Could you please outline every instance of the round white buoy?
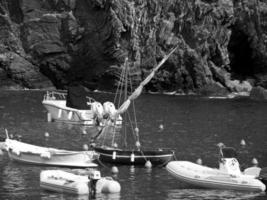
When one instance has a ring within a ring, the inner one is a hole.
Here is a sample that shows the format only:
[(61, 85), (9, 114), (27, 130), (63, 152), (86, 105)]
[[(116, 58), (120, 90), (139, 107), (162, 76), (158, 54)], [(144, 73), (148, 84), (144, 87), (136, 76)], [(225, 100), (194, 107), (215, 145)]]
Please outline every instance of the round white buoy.
[(152, 164), (148, 159), (145, 164), (145, 167), (148, 168), (152, 168)]
[(114, 165), (111, 169), (111, 171), (113, 174), (117, 174), (119, 171), (117, 167), (115, 166)]
[(86, 129), (85, 131), (84, 129), (82, 132), (83, 135), (86, 135), (87, 133)]
[(199, 157), (196, 161), (196, 162), (198, 165), (202, 165), (203, 163), (202, 164), (202, 159), (200, 158)]
[(160, 124), (159, 127), (160, 130), (162, 131), (164, 128), (163, 124)]
[(216, 145), (220, 148), (225, 147), (224, 143), (221, 142)]
[(51, 113), (48, 112), (47, 115), (47, 120), (48, 122), (52, 122), (52, 118)]
[(245, 146), (246, 144), (245, 140), (243, 138), (240, 143), (241, 146)]
[(83, 150), (87, 151), (89, 148), (87, 144), (84, 144), (83, 146)]
[(252, 159), (252, 164), (255, 166), (259, 165), (258, 164), (258, 160), (255, 158)]
[(47, 138), (51, 135), (47, 132), (45, 132), (44, 136)]
[(137, 127), (135, 127), (134, 131), (137, 133), (139, 133), (139, 128)]
[(136, 143), (135, 144), (138, 149), (140, 149), (141, 146), (140, 141), (136, 141)]
[(118, 144), (117, 143), (113, 143), (113, 147), (117, 148), (118, 146)]

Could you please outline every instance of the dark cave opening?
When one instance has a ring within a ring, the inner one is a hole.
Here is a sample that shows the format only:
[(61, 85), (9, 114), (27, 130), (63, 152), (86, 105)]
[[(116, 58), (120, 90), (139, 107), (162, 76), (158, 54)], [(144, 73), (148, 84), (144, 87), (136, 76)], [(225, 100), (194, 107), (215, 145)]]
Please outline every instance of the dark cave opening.
[(229, 55), (231, 72), (233, 76), (233, 78), (241, 80), (243, 80), (254, 75), (254, 71), (253, 67), (254, 63), (253, 58), (253, 51), (250, 45), (249, 37), (241, 30), (237, 27), (236, 26), (232, 27), (232, 32), (228, 46)]

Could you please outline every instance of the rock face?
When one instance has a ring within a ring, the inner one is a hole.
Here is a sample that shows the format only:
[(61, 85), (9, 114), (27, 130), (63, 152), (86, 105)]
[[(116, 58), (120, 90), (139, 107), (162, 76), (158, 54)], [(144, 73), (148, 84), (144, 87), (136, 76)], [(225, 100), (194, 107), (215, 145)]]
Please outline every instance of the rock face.
[(0, 0), (0, 67), (1, 87), (32, 88), (49, 88), (54, 87), (62, 89), (76, 81), (92, 89), (112, 89), (118, 80), (117, 74), (126, 57), (129, 58), (130, 71), (134, 82), (137, 83), (144, 78), (155, 65), (173, 48), (178, 46), (177, 50), (168, 60), (146, 87), (147, 90), (158, 91), (172, 91), (207, 94), (250, 91), (251, 85), (267, 87), (267, 55), (266, 46), (267, 42), (266, 27), (267, 3), (258, 0), (118, 0), (6, 0)]

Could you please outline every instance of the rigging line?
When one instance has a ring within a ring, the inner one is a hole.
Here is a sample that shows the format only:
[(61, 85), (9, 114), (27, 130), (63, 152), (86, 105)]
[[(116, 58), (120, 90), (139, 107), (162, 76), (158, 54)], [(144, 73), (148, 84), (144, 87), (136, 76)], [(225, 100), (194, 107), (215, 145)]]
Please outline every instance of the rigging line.
[[(128, 75), (129, 77), (128, 68), (128, 61), (125, 66), (125, 81), (124, 100), (125, 101), (127, 100), (128, 90)], [(127, 146), (127, 128), (125, 124), (124, 131), (124, 144), (126, 148)]]
[(119, 107), (121, 103), (122, 95), (124, 84), (123, 83), (125, 82), (126, 70), (126, 65), (128, 64), (126, 60), (122, 71), (122, 79), (120, 87), (121, 87), (120, 90), (120, 94), (118, 103), (118, 107)]
[(105, 143), (107, 131), (105, 131), (106, 125), (102, 130), (104, 133), (104, 137), (102, 141), (102, 147)]
[(134, 139), (137, 141), (137, 138), (135, 134), (134, 133), (134, 129), (133, 125), (130, 114), (128, 113), (130, 112), (127, 112), (129, 121), (132, 131)]
[[(139, 143), (139, 137), (138, 133), (136, 133), (134, 128), (133, 125), (132, 120), (131, 122), (131, 117), (129, 113), (130, 112), (127, 112), (128, 114), (129, 119), (132, 130), (133, 136), (136, 142), (137, 140)], [(133, 103), (132, 105), (133, 109), (133, 113), (135, 126), (137, 129), (137, 122), (136, 113), (134, 101), (135, 102), (133, 99), (132, 103)], [(131, 77), (129, 77), (130, 86), (131, 94), (133, 90), (133, 86)]]
[(112, 126), (112, 135), (113, 133), (112, 138), (112, 147), (114, 144), (116, 132), (116, 130), (115, 126)]
[[(115, 103), (118, 97), (118, 94), (120, 90), (121, 84), (122, 86), (123, 78), (123, 74), (124, 76), (123, 70), (125, 69), (121, 69), (121, 72), (118, 84), (115, 95), (114, 99), (114, 103)], [(118, 104), (117, 106), (119, 106)]]
[[(135, 106), (135, 102), (136, 101), (132, 100), (133, 108), (133, 112), (135, 125), (137, 128), (137, 120)], [(133, 89), (132, 85), (132, 81), (131, 78), (129, 78), (130, 82), (131, 92), (132, 94)]]

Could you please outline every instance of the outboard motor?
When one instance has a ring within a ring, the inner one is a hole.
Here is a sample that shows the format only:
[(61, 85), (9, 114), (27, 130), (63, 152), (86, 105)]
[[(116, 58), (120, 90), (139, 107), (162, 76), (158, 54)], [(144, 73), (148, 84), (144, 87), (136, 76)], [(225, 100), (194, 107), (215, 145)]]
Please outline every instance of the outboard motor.
[(100, 180), (101, 177), (100, 172), (101, 171), (93, 170), (89, 173), (88, 177), (90, 185), (89, 187), (90, 189), (90, 194), (91, 196), (95, 196), (96, 192), (96, 184), (98, 180)]
[(261, 169), (258, 179), (261, 180), (267, 187), (267, 167), (265, 167)]

